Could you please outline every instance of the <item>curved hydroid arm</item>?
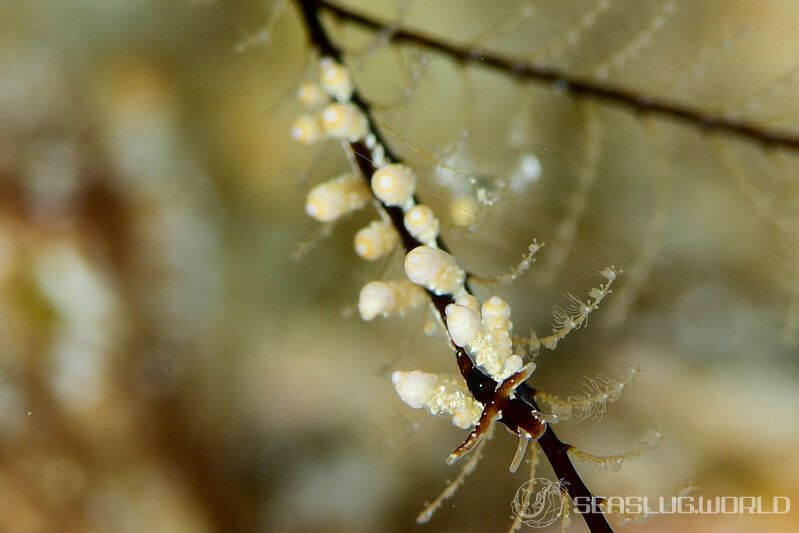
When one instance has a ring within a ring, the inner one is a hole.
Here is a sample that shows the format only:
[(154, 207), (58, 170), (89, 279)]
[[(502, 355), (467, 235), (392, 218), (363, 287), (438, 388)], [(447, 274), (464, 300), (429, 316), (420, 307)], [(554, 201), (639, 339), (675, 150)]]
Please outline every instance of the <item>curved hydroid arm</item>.
[[(720, 133), (753, 141), (767, 147), (780, 147), (799, 152), (799, 135), (719, 113), (707, 112), (687, 104), (637, 92), (631, 89), (611, 85), (588, 78), (576, 76), (570, 73), (548, 65), (532, 64), (493, 53), (487, 50), (447, 42), (426, 34), (407, 29), (397, 28), (390, 33), (391, 42), (410, 44), (448, 56), (461, 63), (470, 63), (501, 72), (514, 78), (553, 85), (567, 94), (580, 98), (606, 102), (635, 112), (670, 118), (702, 130)], [(357, 13), (326, 0), (319, 0), (312, 3), (339, 18), (376, 31), (383, 30), (387, 24), (371, 17)], [(325, 55), (330, 51), (320, 49)]]

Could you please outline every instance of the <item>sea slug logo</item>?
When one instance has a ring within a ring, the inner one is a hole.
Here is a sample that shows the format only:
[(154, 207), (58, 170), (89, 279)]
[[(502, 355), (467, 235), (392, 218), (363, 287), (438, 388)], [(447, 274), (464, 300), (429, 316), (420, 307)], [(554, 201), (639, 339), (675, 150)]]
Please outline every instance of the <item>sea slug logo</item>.
[(553, 523), (561, 516), (563, 509), (563, 502), (561, 492), (565, 486), (565, 481), (554, 481), (544, 478), (534, 478), (522, 485), (517, 491), (512, 503), (512, 509), (515, 515), (520, 517), (525, 525), (538, 528), (545, 527)]
[[(764, 498), (760, 496), (722, 496), (708, 497), (682, 495), (684, 496), (649, 498), (645, 496), (607, 497), (576, 497), (573, 502), (572, 512), (584, 514), (597, 513), (607, 513), (611, 515), (644, 518), (651, 515), (670, 514), (755, 514), (762, 515), (785, 514), (791, 511), (791, 499), (785, 496), (775, 496), (771, 498)], [(523, 484), (518, 490), (512, 502), (513, 513), (521, 519), (523, 523), (531, 527), (541, 528), (552, 524), (562, 516), (566, 499), (564, 493), (566, 484), (563, 480), (553, 481), (543, 478), (535, 478)]]

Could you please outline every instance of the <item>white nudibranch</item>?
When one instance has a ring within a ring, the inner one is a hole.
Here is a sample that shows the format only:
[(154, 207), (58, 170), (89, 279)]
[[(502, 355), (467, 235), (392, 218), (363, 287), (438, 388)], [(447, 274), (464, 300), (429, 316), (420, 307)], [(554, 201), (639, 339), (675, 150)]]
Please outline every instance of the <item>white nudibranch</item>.
[(394, 315), (403, 316), (408, 310), (423, 305), (427, 300), (426, 293), (418, 286), (407, 280), (393, 280), (391, 281), (374, 281), (366, 284), (360, 291), (358, 309), (363, 320), (370, 321), (377, 316), (388, 317)]
[(363, 180), (351, 173), (347, 173), (332, 180), (320, 184), (311, 189), (307, 197), (305, 208), (307, 214), (320, 222), (330, 222), (348, 213), (364, 207), (371, 200), (371, 195)]
[(322, 110), (320, 119), (323, 128), (326, 134), (330, 137), (351, 142), (355, 142), (360, 140), (365, 137), (368, 132), (368, 123), (364, 113), (354, 105), (349, 103), (333, 103), (328, 105)]
[(294, 139), (304, 144), (308, 145), (313, 144), (322, 139), (323, 135), (322, 128), (317, 117), (309, 114), (303, 114), (298, 117), (292, 125), (291, 134)]
[(434, 244), (439, 234), (440, 228), (440, 224), (433, 212), (428, 206), (422, 205), (416, 205), (407, 211), (404, 216), (404, 226), (413, 237), (420, 242), (430, 245)]
[(354, 238), (354, 247), (357, 254), (362, 258), (369, 261), (373, 261), (385, 256), (395, 248), (399, 241), (399, 237), (396, 231), (388, 221), (378, 220), (371, 223), (357, 232)]
[(386, 205), (403, 207), (403, 209), (410, 208), (413, 204), (413, 197), (416, 187), (416, 177), (412, 169), (402, 164), (387, 164), (375, 171), (371, 179), (371, 186), (374, 193), (377, 198)]
[(408, 252), (404, 264), (406, 273), (409, 279), (415, 283), (423, 286), (437, 294), (454, 294), (458, 297), (464, 290), (465, 273), (453, 256), (439, 249), (426, 246), (420, 246)]
[(298, 89), (296, 95), (298, 101), (307, 109), (317, 109), (323, 106), (329, 102), (329, 98), (317, 84), (312, 82), (308, 82), (301, 85)]
[(319, 60), (320, 80), (322, 88), (325, 92), (339, 101), (345, 101), (349, 100), (353, 93), (354, 87), (349, 70), (345, 67), (337, 63), (334, 59), (326, 57)]
[(462, 429), (468, 428), (476, 424), (480, 417), (483, 406), (474, 399), (460, 378), (441, 374), (437, 375), (418, 371), (404, 372), (396, 371), (391, 374), (391, 380), (401, 400), (412, 408), (427, 408), (431, 414), (444, 414), (450, 416), (453, 424)]

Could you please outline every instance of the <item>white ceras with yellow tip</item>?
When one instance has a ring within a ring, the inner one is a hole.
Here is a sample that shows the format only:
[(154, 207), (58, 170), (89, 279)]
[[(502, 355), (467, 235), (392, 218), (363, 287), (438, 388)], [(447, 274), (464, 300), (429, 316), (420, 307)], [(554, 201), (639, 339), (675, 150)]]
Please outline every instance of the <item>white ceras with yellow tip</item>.
[(438, 380), (436, 375), (419, 371), (404, 372), (396, 371), (391, 374), (391, 379), (398, 394), (403, 402), (415, 409), (423, 408), (432, 395), (435, 389), (438, 384)]
[(413, 282), (426, 288), (436, 294), (452, 294), (457, 297), (464, 293), (465, 273), (453, 256), (437, 248), (424, 245), (415, 248), (406, 255), (404, 265), (407, 276)]
[(389, 221), (378, 220), (371, 223), (357, 232), (354, 238), (354, 247), (357, 254), (362, 258), (369, 261), (373, 261), (385, 256), (395, 248), (399, 241), (399, 236)]
[(348, 101), (351, 97), (354, 91), (354, 87), (349, 70), (335, 61), (334, 59), (326, 57), (321, 59), (319, 62), (320, 83), (323, 90), (332, 97), (341, 102)]
[(416, 190), (416, 176), (412, 169), (402, 164), (388, 164), (383, 166), (374, 172), (371, 178), (371, 187), (374, 194), (384, 205), (401, 207), (404, 211), (410, 209), (414, 203), (413, 196)]
[(450, 416), (453, 424), (462, 429), (468, 428), (476, 424), (479, 419), (483, 406), (473, 398), (461, 379), (445, 375), (439, 375), (418, 371), (405, 372), (396, 371), (391, 374), (392, 383), (401, 400), (414, 409), (427, 408), (431, 414), (444, 414)]
[(292, 126), (291, 133), (292, 137), (303, 144), (310, 145), (319, 141), (324, 137), (324, 133), (317, 117), (310, 114), (301, 114), (294, 122)]
[(373, 281), (366, 284), (360, 291), (358, 309), (363, 320), (369, 321), (378, 316), (387, 317), (394, 315), (403, 316), (408, 310), (423, 305), (427, 300), (426, 293), (418, 286), (407, 280), (392, 280), (390, 281)]
[(306, 82), (297, 89), (296, 97), (303, 107), (313, 110), (320, 108), (325, 105), (330, 101), (328, 96), (321, 88), (318, 84), (311, 82)]
[(511, 309), (508, 303), (498, 296), (495, 295), (486, 300), (481, 307), (481, 312), (483, 324), (488, 328), (494, 330), (509, 330), (513, 327), (510, 321)]
[(474, 360), (475, 364), (497, 381), (502, 381), (522, 368), (524, 361), (520, 356), (512, 353), (512, 345), (510, 313), (510, 306), (498, 296), (493, 296), (479, 307), (476, 299), (472, 296), (463, 296), (445, 308), (445, 315), (448, 332), (453, 343), (465, 349)]
[(473, 295), (468, 293), (464, 293), (456, 299), (455, 303), (462, 306), (466, 307), (478, 313), (480, 312), (481, 305), (478, 299)]
[(364, 138), (368, 132), (368, 123), (366, 118), (362, 111), (356, 106), (350, 103), (333, 103), (326, 106), (322, 111), (320, 117), (323, 130), (329, 137), (350, 142), (356, 142)]
[(446, 323), (449, 335), (454, 344), (461, 347), (468, 347), (477, 337), (481, 333), (482, 325), (480, 314), (470, 307), (454, 303), (446, 306), (445, 311)]
[(406, 229), (416, 240), (424, 244), (433, 245), (438, 237), (440, 230), (440, 223), (433, 213), (432, 209), (424, 205), (416, 205), (405, 212), (403, 222)]
[(347, 173), (332, 180), (319, 184), (310, 190), (306, 200), (305, 210), (308, 215), (321, 222), (330, 222), (346, 214), (364, 207), (371, 199), (371, 195), (363, 180), (350, 173)]

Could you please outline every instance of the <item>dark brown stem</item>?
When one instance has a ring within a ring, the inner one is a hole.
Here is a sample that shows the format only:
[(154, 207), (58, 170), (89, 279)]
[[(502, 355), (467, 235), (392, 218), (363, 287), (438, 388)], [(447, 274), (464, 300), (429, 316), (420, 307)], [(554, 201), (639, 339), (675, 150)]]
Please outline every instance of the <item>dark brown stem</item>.
[[(683, 122), (701, 130), (717, 132), (754, 141), (766, 147), (780, 147), (799, 151), (799, 134), (772, 128), (721, 114), (705, 112), (691, 105), (651, 96), (626, 88), (604, 84), (563, 71), (555, 67), (530, 64), (524, 61), (498, 55), (489, 51), (451, 43), (412, 30), (397, 28), (390, 31), (391, 42), (411, 44), (444, 54), (462, 63), (469, 63), (499, 71), (519, 80), (528, 80), (551, 85), (559, 91), (576, 97), (608, 102), (636, 112), (667, 117)], [(325, 0), (320, 0), (314, 3), (339, 18), (378, 31), (385, 30), (388, 25), (378, 20), (352, 11)]]
[[(572, 499), (579, 498), (583, 501), (594, 500), (593, 496), (576, 471), (568, 456), (569, 445), (562, 443), (548, 425), (545, 431), (538, 441), (558, 478), (566, 482), (566, 490)], [(330, 39), (319, 18), (319, 7), (324, 3), (313, 0), (297, 0), (312, 44), (316, 47), (321, 55), (342, 61), (342, 52)], [(460, 372), (476, 399), (484, 403), (495, 391), (497, 383), (477, 368), (462, 348), (454, 347)], [(534, 399), (534, 389), (522, 384), (516, 391), (516, 396), (503, 411), (503, 417), (499, 421), (515, 431), (522, 417), (529, 417), (528, 424), (535, 425), (533, 410), (538, 411), (538, 407)], [(422, 244), (407, 232), (404, 226), (402, 210), (398, 207), (383, 205), (407, 252)], [(348, 146), (355, 156), (355, 161), (365, 179), (369, 180), (377, 168), (370, 158), (371, 152), (363, 142), (353, 142)], [(400, 162), (399, 158), (393, 154), (374, 123), (369, 104), (361, 98), (356, 90), (350, 100), (363, 111), (369, 122), (371, 131), (385, 148), (387, 158), (393, 162)], [(613, 532), (602, 512), (586, 512), (583, 516), (591, 532)], [(450, 295), (438, 295), (428, 291), (431, 300), (444, 323), (446, 306), (454, 301)], [(438, 239), (438, 247), (447, 250), (444, 240)]]

